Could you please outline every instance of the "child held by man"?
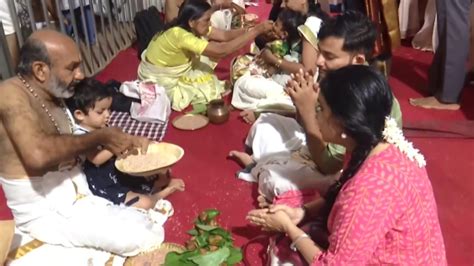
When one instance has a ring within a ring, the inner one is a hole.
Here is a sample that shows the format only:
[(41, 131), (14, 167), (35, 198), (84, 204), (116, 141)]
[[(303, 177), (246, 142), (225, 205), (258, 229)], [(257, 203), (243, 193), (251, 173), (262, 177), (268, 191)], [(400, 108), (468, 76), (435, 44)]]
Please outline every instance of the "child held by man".
[[(184, 191), (185, 186), (183, 180), (174, 178), (170, 178), (170, 171), (150, 177), (138, 177), (129, 175), (121, 172), (115, 168), (115, 162), (116, 158), (113, 153), (105, 149), (98, 149), (87, 154), (83, 165), (83, 169), (88, 181), (89, 187), (93, 194), (105, 198), (117, 205), (122, 204), (144, 209), (150, 209), (154, 207), (157, 201), (164, 198), (177, 191)], [(74, 134), (86, 134), (91, 131), (106, 127), (111, 113), (110, 108), (112, 104), (113, 95), (116, 93), (113, 89), (105, 86), (100, 82), (90, 78), (86, 78), (76, 86), (74, 96), (67, 100), (67, 105), (74, 117), (75, 123)]]

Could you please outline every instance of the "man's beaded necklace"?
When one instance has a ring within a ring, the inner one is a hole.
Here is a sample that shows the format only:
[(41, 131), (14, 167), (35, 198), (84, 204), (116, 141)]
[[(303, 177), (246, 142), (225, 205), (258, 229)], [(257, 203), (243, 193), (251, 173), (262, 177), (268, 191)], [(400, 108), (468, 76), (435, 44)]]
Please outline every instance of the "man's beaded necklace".
[[(61, 131), (58, 124), (42, 100), (36, 92), (27, 81), (23, 78), (21, 74), (16, 75), (18, 76), (19, 80), (23, 83), (26, 88), (34, 97), (39, 103), (44, 111), (47, 115), (59, 134), (61, 134)], [(71, 131), (67, 133), (73, 133), (74, 124), (73, 123), (64, 103), (64, 102), (61, 98), (60, 102), (60, 106), (63, 110), (65, 114), (68, 119), (70, 130)]]

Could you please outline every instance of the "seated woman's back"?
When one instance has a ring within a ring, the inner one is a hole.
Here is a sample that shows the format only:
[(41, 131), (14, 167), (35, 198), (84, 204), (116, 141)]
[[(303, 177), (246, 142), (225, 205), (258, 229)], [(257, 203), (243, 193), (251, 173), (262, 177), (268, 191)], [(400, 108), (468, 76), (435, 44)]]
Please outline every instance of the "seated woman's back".
[(328, 227), (330, 231), (330, 244), (328, 257), (349, 258), (354, 255), (361, 261), (373, 263), (437, 265), (445, 260), (445, 250), (437, 213), (437, 209), (431, 185), (425, 167), (420, 167), (394, 146), (390, 145), (387, 149), (366, 159), (364, 163), (355, 176), (344, 185), (334, 205), (328, 221)]

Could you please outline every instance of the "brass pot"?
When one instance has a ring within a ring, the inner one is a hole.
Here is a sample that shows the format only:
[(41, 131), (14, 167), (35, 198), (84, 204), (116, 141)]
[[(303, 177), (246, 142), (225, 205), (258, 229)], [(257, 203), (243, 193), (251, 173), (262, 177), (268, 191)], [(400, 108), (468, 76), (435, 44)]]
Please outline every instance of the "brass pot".
[(210, 122), (216, 124), (220, 124), (226, 122), (229, 118), (230, 112), (228, 107), (222, 99), (216, 99), (211, 101), (210, 101), (207, 108), (207, 115), (209, 119)]

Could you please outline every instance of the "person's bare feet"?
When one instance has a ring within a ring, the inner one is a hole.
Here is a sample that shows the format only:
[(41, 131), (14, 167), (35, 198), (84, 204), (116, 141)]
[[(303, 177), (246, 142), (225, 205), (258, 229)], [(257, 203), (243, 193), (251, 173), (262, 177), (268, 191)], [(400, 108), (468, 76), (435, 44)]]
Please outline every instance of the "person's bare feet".
[(232, 90), (230, 89), (226, 89), (225, 91), (221, 93), (221, 97), (224, 98), (232, 93)]
[(457, 104), (447, 104), (439, 102), (434, 96), (430, 96), (432, 97), (420, 98), (410, 98), (409, 101), (411, 105), (427, 109), (446, 110), (459, 110), (461, 105)]
[(228, 80), (226, 80), (224, 84), (224, 90), (221, 94), (222, 99), (223, 98), (232, 93), (232, 83)]
[(181, 179), (175, 178), (171, 178), (170, 182), (169, 183), (165, 188), (160, 191), (153, 194), (154, 197), (158, 200), (158, 199), (162, 199), (167, 197), (173, 193), (177, 191), (184, 191), (185, 189), (185, 184), (183, 180)]
[(251, 156), (248, 154), (247, 153), (233, 150), (231, 151), (230, 151), (228, 156), (236, 161), (243, 166), (246, 167), (253, 163), (254, 162)]
[(257, 198), (257, 200), (259, 208), (266, 208), (270, 206), (270, 204), (267, 200), (263, 195), (259, 195)]
[(169, 183), (167, 187), (168, 188), (170, 188), (173, 192), (178, 191), (184, 191), (185, 189), (185, 184), (183, 180), (181, 179), (176, 178), (172, 178)]
[(250, 110), (245, 110), (241, 112), (240, 112), (239, 116), (247, 123), (250, 124), (254, 123), (256, 120), (256, 116), (254, 111)]

